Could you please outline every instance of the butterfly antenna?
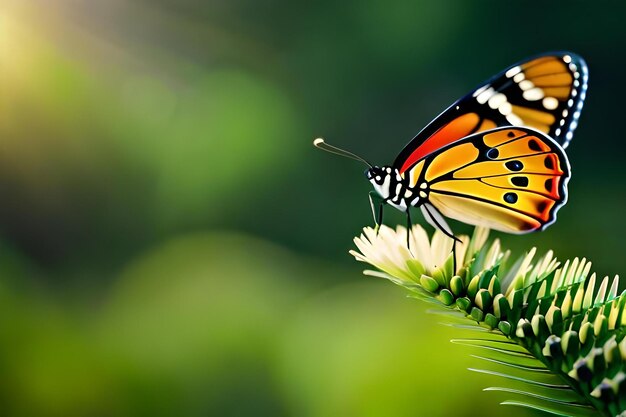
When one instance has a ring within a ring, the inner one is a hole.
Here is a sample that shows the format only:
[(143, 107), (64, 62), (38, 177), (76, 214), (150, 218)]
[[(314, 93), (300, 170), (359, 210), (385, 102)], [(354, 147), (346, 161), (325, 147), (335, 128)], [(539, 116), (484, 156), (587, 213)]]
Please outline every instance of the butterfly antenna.
[(313, 145), (318, 148), (328, 152), (332, 153), (362, 162), (369, 166), (371, 169), (372, 164), (360, 157), (350, 152), (331, 145), (325, 142), (324, 138), (318, 138), (313, 141)]

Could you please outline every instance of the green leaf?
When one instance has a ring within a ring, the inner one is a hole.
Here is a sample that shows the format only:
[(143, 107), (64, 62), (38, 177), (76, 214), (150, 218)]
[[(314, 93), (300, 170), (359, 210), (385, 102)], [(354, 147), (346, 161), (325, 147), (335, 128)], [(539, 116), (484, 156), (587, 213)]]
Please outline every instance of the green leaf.
[(444, 305), (448, 306), (454, 303), (455, 299), (455, 298), (451, 291), (445, 288), (440, 291), (438, 298)]
[(484, 391), (493, 391), (513, 393), (534, 398), (548, 402), (564, 404), (568, 405), (581, 406), (585, 408), (592, 409), (591, 407), (585, 404), (581, 404), (577, 402), (581, 397), (572, 390), (565, 390), (546, 388), (542, 388), (542, 390), (532, 391), (528, 391), (506, 387), (489, 387), (484, 389)]
[(509, 366), (514, 368), (521, 369), (532, 372), (549, 373), (551, 371), (544, 366), (541, 362), (534, 358), (520, 358), (522, 357), (513, 358), (510, 356), (506, 356), (507, 360), (499, 360), (492, 357), (485, 357), (477, 355), (470, 355), (473, 357), (490, 362), (496, 363), (502, 365)]
[(460, 276), (455, 276), (451, 279), (450, 284), (450, 288), (454, 295), (459, 296), (463, 295), (465, 291), (463, 280)]
[(541, 378), (539, 374), (535, 379), (526, 378), (519, 376), (515, 376), (510, 374), (497, 372), (484, 369), (468, 368), (470, 370), (474, 372), (482, 373), (514, 380), (517, 381), (526, 383), (530, 385), (536, 385), (538, 386), (556, 389), (570, 390), (571, 389), (568, 385), (564, 384), (554, 383), (550, 377), (554, 377), (556, 376), (551, 374), (546, 378)]
[(473, 339), (452, 339), (451, 342), (457, 344), (481, 348), (492, 351), (500, 352), (515, 356), (519, 356), (529, 358), (535, 358), (522, 347), (515, 343), (495, 340)]
[(539, 402), (525, 401), (514, 401), (511, 400), (500, 403), (503, 405), (511, 405), (523, 407), (545, 412), (555, 415), (565, 417), (592, 417), (590, 416), (598, 417), (598, 412), (592, 408), (584, 406), (564, 405), (557, 404), (549, 405), (545, 405)]
[(432, 293), (435, 293), (439, 287), (439, 283), (434, 279), (433, 278), (426, 275), (421, 275), (419, 281), (423, 288)]
[(470, 301), (468, 297), (457, 298), (456, 303), (457, 307), (461, 310), (467, 312), (469, 311), (472, 304), (471, 299)]

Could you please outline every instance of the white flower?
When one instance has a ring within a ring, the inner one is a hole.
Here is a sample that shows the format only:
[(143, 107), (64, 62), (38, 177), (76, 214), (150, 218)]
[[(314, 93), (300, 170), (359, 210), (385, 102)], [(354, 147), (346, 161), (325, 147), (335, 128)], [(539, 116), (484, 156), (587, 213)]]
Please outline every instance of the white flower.
[[(443, 287), (447, 287), (453, 275), (464, 275), (466, 285), (477, 275), (499, 263), (498, 277), (503, 294), (508, 297), (515, 290), (526, 288), (556, 270), (556, 275), (550, 286), (542, 290), (542, 295), (550, 295), (563, 285), (570, 285), (583, 279), (588, 275), (591, 265), (586, 259), (567, 261), (562, 267), (549, 250), (543, 257), (536, 258), (536, 249), (532, 248), (529, 252), (508, 267), (504, 267), (509, 257), (509, 251), (503, 252), (499, 240), (495, 239), (489, 246), (485, 247), (489, 233), (488, 229), (477, 227), (471, 239), (467, 236), (461, 234), (455, 248), (456, 256), (455, 269), (453, 270), (452, 254), (453, 240), (437, 229), (431, 240), (421, 225), (414, 225), (411, 230), (409, 251), (406, 238), (407, 228), (398, 225), (395, 230), (382, 224), (377, 234), (375, 228), (365, 227), (361, 235), (353, 239), (358, 249), (349, 251), (357, 260), (371, 265), (378, 270), (365, 270), (364, 274), (385, 278), (404, 286), (420, 285), (423, 276), (432, 277)], [(467, 272), (471, 272), (472, 276), (467, 276)], [(481, 256), (476, 257), (480, 251)]]
[[(359, 261), (368, 263), (384, 273), (366, 270), (364, 274), (384, 277), (402, 285), (413, 283), (418, 283), (422, 274), (430, 276), (436, 275), (438, 270), (442, 270), (447, 262), (452, 262), (453, 239), (436, 230), (431, 241), (425, 230), (419, 225), (414, 225), (411, 230), (410, 239), (410, 251), (407, 247), (406, 235), (407, 231), (406, 227), (398, 226), (395, 230), (382, 224), (378, 233), (371, 227), (364, 228), (362, 234), (353, 240), (359, 251), (351, 250), (350, 253)], [(488, 236), (488, 230), (483, 228), (477, 228), (473, 238), (463, 235), (458, 237), (460, 241), (456, 243), (456, 270), (454, 274), (461, 270), (476, 252), (482, 248)], [(494, 260), (491, 264), (501, 255), (499, 243), (496, 239), (490, 252), (487, 257)]]

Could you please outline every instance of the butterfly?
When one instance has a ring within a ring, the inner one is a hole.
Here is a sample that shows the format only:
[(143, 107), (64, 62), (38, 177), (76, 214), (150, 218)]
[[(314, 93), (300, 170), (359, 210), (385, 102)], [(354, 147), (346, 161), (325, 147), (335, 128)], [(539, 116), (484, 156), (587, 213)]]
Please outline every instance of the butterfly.
[(417, 134), (398, 155), (391, 166), (374, 166), (357, 155), (328, 144), (322, 139), (315, 139), (314, 145), (325, 150), (362, 161), (370, 167), (364, 172), (375, 190), (369, 195), (376, 226), (382, 224), (384, 204), (388, 204), (406, 213), (409, 231), (411, 224), (411, 207), (419, 208), (427, 221), (436, 228), (456, 240), (445, 218), (515, 234), (527, 233), (544, 229), (555, 221), (557, 210), (567, 202), (567, 183), (570, 177), (570, 165), (564, 150), (570, 142), (577, 126), (587, 89), (588, 71), (584, 60), (572, 52), (545, 53), (520, 62), (502, 71), (450, 106)]

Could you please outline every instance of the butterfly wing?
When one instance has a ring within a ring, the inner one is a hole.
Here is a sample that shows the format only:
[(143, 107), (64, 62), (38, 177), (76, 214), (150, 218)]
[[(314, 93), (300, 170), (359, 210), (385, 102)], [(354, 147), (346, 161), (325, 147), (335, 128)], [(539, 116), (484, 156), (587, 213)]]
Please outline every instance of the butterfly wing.
[(442, 215), (470, 224), (484, 226), (509, 233), (524, 233), (543, 229), (555, 221), (557, 211), (567, 200), (566, 186), (570, 173), (569, 163), (561, 146), (548, 136), (531, 128), (522, 127), (516, 128), (502, 127), (465, 137), (431, 154), (409, 170), (411, 186), (423, 190), (421, 196)]
[(586, 94), (588, 74), (587, 67), (582, 58), (569, 52), (561, 52), (541, 55), (519, 63), (506, 69), (452, 105), (415, 136), (397, 157), (393, 165), (402, 174), (429, 154), (466, 136), (500, 126), (523, 126), (532, 127), (550, 136), (564, 148), (568, 145), (576, 128)]

